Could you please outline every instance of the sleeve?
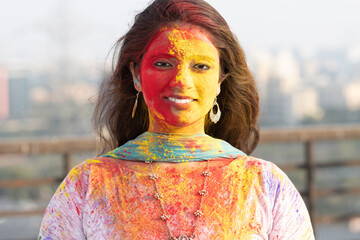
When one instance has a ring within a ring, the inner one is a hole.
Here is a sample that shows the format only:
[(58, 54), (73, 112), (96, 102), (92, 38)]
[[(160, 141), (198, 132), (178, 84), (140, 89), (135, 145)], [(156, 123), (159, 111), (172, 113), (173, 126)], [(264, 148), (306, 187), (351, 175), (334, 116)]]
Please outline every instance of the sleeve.
[(273, 178), (270, 190), (273, 200), (273, 205), (272, 212), (273, 222), (272, 229), (269, 235), (269, 240), (286, 240), (290, 239), (295, 240), (313, 240), (315, 239), (309, 215), (305, 204), (301, 196), (293, 184), (283, 171), (281, 171), (277, 166), (273, 165), (271, 175)]
[(39, 240), (64, 239), (78, 239), (76, 240), (86, 239), (82, 225), (82, 221), (84, 201), (87, 192), (88, 180), (88, 175), (82, 164), (72, 169), (58, 188), (51, 200), (45, 212), (40, 229)]

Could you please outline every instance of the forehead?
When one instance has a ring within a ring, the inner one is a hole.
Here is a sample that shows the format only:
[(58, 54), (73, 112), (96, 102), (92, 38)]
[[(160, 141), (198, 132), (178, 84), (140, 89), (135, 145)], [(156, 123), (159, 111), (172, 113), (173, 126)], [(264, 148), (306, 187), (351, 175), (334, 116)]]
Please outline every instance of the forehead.
[(181, 49), (185, 50), (192, 47), (199, 47), (199, 45), (207, 45), (215, 48), (211, 40), (210, 34), (204, 29), (198, 26), (190, 24), (177, 24), (172, 26), (162, 27), (150, 42), (147, 48), (147, 51), (162, 50), (169, 50), (169, 48), (173, 48), (175, 50), (181, 51)]

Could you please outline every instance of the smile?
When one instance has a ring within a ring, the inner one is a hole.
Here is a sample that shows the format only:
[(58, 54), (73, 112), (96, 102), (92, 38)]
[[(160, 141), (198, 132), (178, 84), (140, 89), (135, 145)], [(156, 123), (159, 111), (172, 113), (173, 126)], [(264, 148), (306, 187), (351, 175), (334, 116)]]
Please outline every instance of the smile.
[(195, 101), (195, 99), (192, 99), (188, 98), (182, 99), (171, 97), (169, 97), (165, 98), (172, 102), (179, 104), (184, 104), (189, 103)]

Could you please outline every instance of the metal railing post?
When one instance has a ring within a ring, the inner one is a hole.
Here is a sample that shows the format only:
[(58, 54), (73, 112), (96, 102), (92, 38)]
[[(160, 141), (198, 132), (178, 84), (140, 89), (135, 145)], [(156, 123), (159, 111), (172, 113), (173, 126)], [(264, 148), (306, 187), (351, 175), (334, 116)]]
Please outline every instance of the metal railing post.
[(63, 155), (63, 173), (64, 177), (69, 173), (72, 168), (72, 154), (69, 152), (65, 152)]
[(313, 147), (313, 143), (310, 139), (305, 142), (305, 154), (307, 169), (307, 180), (308, 200), (308, 207), (309, 213), (312, 223), (314, 229), (316, 229), (316, 197), (315, 176), (315, 172), (316, 168), (314, 160)]

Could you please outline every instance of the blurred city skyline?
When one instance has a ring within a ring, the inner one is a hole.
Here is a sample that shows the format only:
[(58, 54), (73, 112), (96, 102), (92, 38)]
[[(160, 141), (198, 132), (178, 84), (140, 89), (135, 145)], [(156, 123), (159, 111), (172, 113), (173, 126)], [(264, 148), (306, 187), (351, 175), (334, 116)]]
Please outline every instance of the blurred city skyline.
[[(18, 0), (9, 1), (0, 0), (0, 24), (2, 35), (0, 42), (0, 63), (4, 64), (18, 60), (30, 59), (34, 62), (38, 61), (51, 60), (56, 49), (67, 40), (70, 56), (85, 60), (94, 59), (99, 62), (104, 61), (111, 47), (120, 36), (124, 34), (134, 19), (134, 15), (146, 7), (149, 0), (120, 1), (116, 0), (92, 1), (78, 0), (74, 1), (64, 0), (34, 0), (30, 1)], [(360, 28), (360, 18), (357, 13), (360, 8), (360, 2), (356, 0), (345, 0), (340, 2), (335, 0), (325, 1), (298, 0), (294, 1), (278, 0), (268, 1), (264, 0), (242, 1), (225, 0), (221, 1), (208, 0), (225, 18), (247, 52), (254, 48), (301, 48), (308, 51), (312, 49), (353, 47), (360, 56)]]
[[(16, 132), (22, 132), (20, 136), (70, 134), (89, 134), (91, 130), (90, 119), (93, 105), (89, 103), (96, 94), (99, 82), (108, 74), (112, 55), (107, 55), (118, 38), (126, 32), (133, 21), (135, 15), (147, 6), (148, 0), (123, 2), (114, 0), (98, 1), (41, 0), (25, 1), (15, 0), (10, 2), (0, 1), (0, 27), (5, 34), (0, 40), (0, 123), (0, 137), (17, 136)], [(320, 0), (313, 2), (308, 0), (296, 1), (275, 0), (270, 2), (263, 0), (243, 2), (225, 0), (221, 1), (208, 0), (224, 17), (244, 48), (251, 69), (254, 74), (260, 92), (261, 106), (260, 123), (264, 126), (292, 127), (307, 124), (339, 124), (360, 122), (360, 33), (360, 19), (357, 15), (357, 9), (360, 9), (360, 2), (355, 0), (346, 0), (341, 2)]]

